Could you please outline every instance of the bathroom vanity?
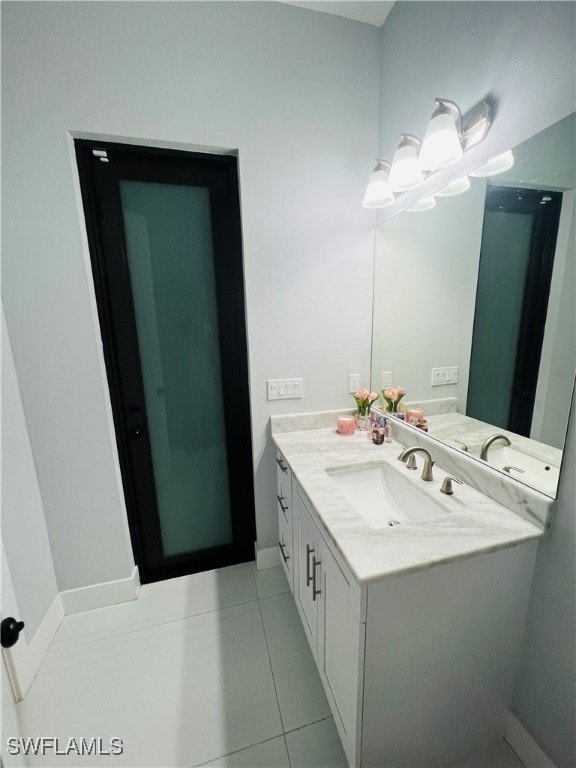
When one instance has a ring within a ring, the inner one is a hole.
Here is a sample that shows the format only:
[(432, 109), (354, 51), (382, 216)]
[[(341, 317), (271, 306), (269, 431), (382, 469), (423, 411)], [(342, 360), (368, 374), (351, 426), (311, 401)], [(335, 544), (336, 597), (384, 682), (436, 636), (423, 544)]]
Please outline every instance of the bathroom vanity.
[[(463, 755), (502, 737), (523, 632), (537, 544), (545, 528), (521, 517), (468, 485), (455, 485), (452, 496), (439, 493), (447, 473), (434, 465), (432, 482), (421, 481), (422, 457), (417, 458), (417, 471), (410, 471), (396, 458), (404, 446), (397, 442), (375, 446), (364, 433), (340, 436), (334, 428), (302, 428), (273, 418), (273, 436), (277, 449), (279, 540), (282, 562), (350, 765), (389, 768), (456, 765)], [(383, 500), (381, 516), (377, 502), (381, 491)]]

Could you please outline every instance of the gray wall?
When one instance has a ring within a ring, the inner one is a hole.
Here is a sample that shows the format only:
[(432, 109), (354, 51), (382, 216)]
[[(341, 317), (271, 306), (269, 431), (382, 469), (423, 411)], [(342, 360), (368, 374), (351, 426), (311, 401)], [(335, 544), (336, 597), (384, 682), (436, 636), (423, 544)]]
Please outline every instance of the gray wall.
[[(497, 100), (496, 120), (484, 145), (466, 161), (470, 167), (522, 141), (575, 111), (575, 3), (487, 2), (397, 2), (383, 27), (380, 157), (390, 158), (401, 130), (422, 136), (436, 95), (454, 99), (465, 112), (488, 93)], [(524, 655), (517, 678), (514, 711), (559, 767), (568, 768), (576, 764), (574, 722), (575, 599), (574, 546), (576, 539), (575, 467), (576, 457), (576, 416), (574, 403), (552, 531), (541, 545), (536, 569), (530, 616), (525, 637)], [(391, 216), (403, 206), (396, 205), (381, 218)], [(452, 176), (468, 170), (462, 166)]]
[[(3, 2), (3, 146), (4, 298), (60, 589), (67, 589), (130, 576), (132, 561), (93, 291), (70, 146), (70, 131), (186, 148), (213, 147), (238, 150), (241, 186), (258, 542), (264, 548), (278, 539), (272, 449), (268, 435), (269, 414), (352, 406), (347, 375), (360, 372), (366, 385), (369, 380), (373, 238), (374, 215), (359, 206), (377, 149), (380, 36), (379, 28), (276, 3), (166, 2)], [(266, 378), (304, 377), (304, 399), (268, 404)]]

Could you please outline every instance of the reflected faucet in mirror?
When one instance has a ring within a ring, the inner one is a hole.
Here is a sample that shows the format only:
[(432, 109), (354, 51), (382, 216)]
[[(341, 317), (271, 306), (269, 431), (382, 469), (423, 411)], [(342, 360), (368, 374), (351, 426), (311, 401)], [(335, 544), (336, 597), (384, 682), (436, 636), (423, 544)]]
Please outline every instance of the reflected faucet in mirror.
[(495, 442), (499, 441), (503, 443), (507, 447), (511, 445), (511, 441), (504, 435), (500, 434), (495, 434), (486, 439), (481, 448), (480, 453), (480, 459), (486, 462), (488, 455), (488, 451), (491, 445)]

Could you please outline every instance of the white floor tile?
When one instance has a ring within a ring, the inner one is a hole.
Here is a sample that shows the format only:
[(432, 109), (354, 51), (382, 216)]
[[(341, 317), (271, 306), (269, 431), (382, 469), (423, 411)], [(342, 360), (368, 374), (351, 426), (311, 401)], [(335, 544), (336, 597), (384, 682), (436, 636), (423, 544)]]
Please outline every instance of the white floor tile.
[(227, 607), (252, 601), (257, 599), (252, 562), (158, 582), (142, 586), (137, 600), (81, 613), (65, 616), (51, 649), (58, 649), (117, 635)]
[(290, 589), (283, 567), (281, 565), (274, 568), (270, 568), (259, 571), (254, 567), (254, 574), (258, 598), (262, 599), (290, 592)]
[(332, 716), (317, 723), (309, 725), (286, 734), (286, 738), (291, 768), (348, 768), (348, 763), (344, 752)]
[(289, 761), (284, 736), (282, 736), (226, 756), (217, 759), (208, 763), (203, 764), (203, 768), (213, 767), (216, 768), (289, 768)]
[(524, 765), (510, 746), (507, 741), (503, 739), (498, 742), (487, 749), (473, 755), (469, 755), (458, 768), (524, 768)]
[(310, 648), (302, 627), (292, 595), (289, 593), (260, 601), (262, 614), (284, 730), (288, 731), (329, 716), (331, 713)]
[[(186, 768), (280, 735), (282, 728), (258, 603), (250, 603), (55, 652), (42, 668), (21, 708), (27, 735), (50, 734), (66, 741), (71, 737), (120, 737), (126, 749), (122, 756), (101, 759), (106, 766), (171, 767)], [(31, 763), (45, 767), (60, 765), (63, 759), (54, 757)], [(76, 760), (78, 766), (100, 764), (92, 759)]]

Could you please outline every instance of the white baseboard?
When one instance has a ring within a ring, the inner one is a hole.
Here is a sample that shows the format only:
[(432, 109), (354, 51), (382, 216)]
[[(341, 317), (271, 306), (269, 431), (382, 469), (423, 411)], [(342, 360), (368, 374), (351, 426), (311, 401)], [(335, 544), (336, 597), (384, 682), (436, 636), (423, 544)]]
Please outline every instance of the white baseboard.
[(281, 565), (279, 550), (278, 546), (259, 549), (256, 545), (255, 548), (256, 570), (262, 570), (275, 567)]
[(64, 617), (64, 612), (60, 594), (57, 594), (29, 643), (19, 642), (5, 654), (6, 664), (13, 689), (16, 702), (22, 700), (26, 695)]
[(556, 768), (555, 764), (544, 752), (533, 737), (517, 717), (511, 712), (509, 712), (505, 726), (505, 738), (519, 758), (527, 768)]
[(135, 565), (132, 575), (127, 578), (64, 591), (60, 593), (64, 610), (66, 615), (108, 606), (119, 603), (136, 600), (138, 596), (140, 584), (138, 569)]

